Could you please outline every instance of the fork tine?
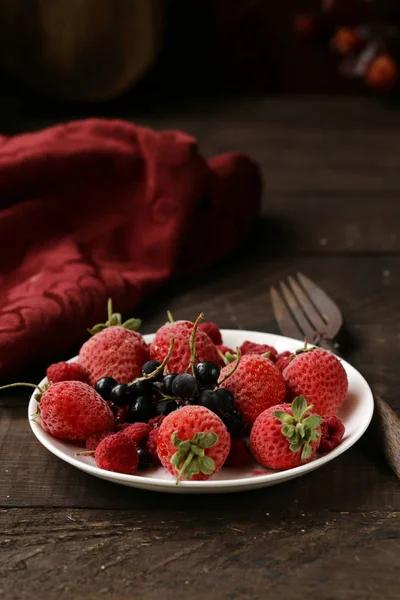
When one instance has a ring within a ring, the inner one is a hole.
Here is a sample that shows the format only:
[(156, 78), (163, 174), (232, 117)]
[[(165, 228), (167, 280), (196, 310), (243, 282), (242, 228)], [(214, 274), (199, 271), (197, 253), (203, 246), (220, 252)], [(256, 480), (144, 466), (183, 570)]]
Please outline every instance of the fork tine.
[(271, 287), (270, 290), (271, 301), (275, 317), (281, 331), (288, 336), (297, 339), (301, 339), (304, 337), (302, 332), (293, 318), (284, 301), (278, 292), (275, 287)]
[(332, 338), (337, 334), (343, 323), (342, 313), (334, 301), (320, 288), (311, 280), (300, 272), (296, 274), (298, 279), (302, 286), (309, 295), (316, 308), (319, 310), (322, 316), (327, 323), (326, 334)]
[(288, 281), (291, 289), (294, 295), (301, 306), (304, 312), (316, 331), (323, 336), (327, 328), (327, 323), (322, 319), (320, 314), (304, 291), (294, 278), (288, 275)]
[(307, 337), (310, 341), (314, 339), (316, 331), (305, 316), (297, 300), (293, 294), (289, 289), (285, 283), (281, 281), (280, 286), (282, 293), (290, 312), (292, 313), (303, 335), (302, 337)]

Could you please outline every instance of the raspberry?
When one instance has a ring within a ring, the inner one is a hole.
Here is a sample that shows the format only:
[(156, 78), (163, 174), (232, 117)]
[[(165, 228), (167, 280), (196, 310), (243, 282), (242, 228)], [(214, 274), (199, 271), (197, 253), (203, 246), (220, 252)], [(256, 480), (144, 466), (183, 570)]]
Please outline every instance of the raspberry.
[(96, 450), (96, 449), (102, 440), (107, 437), (114, 434), (111, 432), (106, 432), (108, 431), (104, 432), (101, 432), (93, 434), (87, 438), (86, 443), (85, 445), (87, 450), (92, 451)]
[(78, 363), (57, 362), (51, 365), (47, 368), (46, 375), (49, 382), (55, 383), (65, 381), (80, 381), (88, 384), (88, 375), (85, 369)]
[(228, 467), (242, 467), (248, 465), (252, 460), (247, 448), (244, 438), (237, 438), (235, 439), (231, 439), (231, 446), (229, 454), (224, 465)]
[(150, 431), (146, 445), (146, 449), (150, 454), (152, 458), (153, 465), (160, 465), (161, 463), (157, 451), (157, 443), (159, 432), (159, 427), (155, 428)]
[(144, 446), (150, 432), (149, 424), (138, 422), (135, 423), (125, 423), (118, 426), (118, 430), (123, 432), (126, 435), (132, 439), (138, 447)]
[(153, 418), (148, 421), (148, 425), (150, 429), (150, 430), (157, 429), (159, 428), (165, 417), (164, 415), (160, 415), (158, 416)]
[(274, 362), (277, 360), (278, 354), (275, 348), (269, 345), (265, 344), (259, 344), (249, 341), (244, 341), (240, 347), (242, 355), (254, 354), (261, 355), (265, 354), (269, 351), (269, 358)]
[(277, 358), (276, 363), (275, 363), (278, 369), (282, 372), (287, 367), (290, 362), (292, 357), (294, 356), (292, 352), (288, 351), (285, 351), (278, 354)]
[(216, 345), (221, 345), (222, 343), (222, 336), (220, 331), (217, 325), (213, 322), (204, 322), (199, 324), (199, 329), (203, 330), (209, 337), (214, 343)]
[(105, 437), (96, 448), (95, 454), (95, 458), (97, 466), (102, 469), (119, 473), (128, 474), (133, 474), (136, 472), (139, 458), (135, 442), (128, 436), (122, 432)]
[(325, 418), (321, 425), (321, 440), (319, 448), (319, 453), (325, 453), (329, 452), (339, 445), (343, 437), (345, 430), (344, 424), (338, 417), (334, 416), (330, 416)]

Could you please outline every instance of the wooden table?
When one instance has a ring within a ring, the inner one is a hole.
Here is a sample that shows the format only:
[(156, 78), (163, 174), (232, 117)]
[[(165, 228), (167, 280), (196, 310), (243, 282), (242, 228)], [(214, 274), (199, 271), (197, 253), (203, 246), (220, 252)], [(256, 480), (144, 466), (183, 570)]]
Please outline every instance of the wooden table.
[[(399, 597), (400, 486), (367, 436), (344, 455), (312, 474), (275, 487), (237, 495), (204, 496), (162, 495), (116, 486), (89, 476), (60, 461), (41, 446), (30, 433), (26, 412), (27, 395), (23, 390), (12, 396), (2, 395), (1, 425), (0, 597), (8, 600), (28, 598), (196, 599), (315, 598), (327, 600), (391, 600)], [(373, 389), (399, 410), (400, 290), (400, 114), (370, 101), (335, 99), (278, 99), (206, 103), (173, 113), (130, 117), (158, 128), (179, 127), (196, 136), (206, 155), (236, 149), (248, 152), (261, 162), (265, 179), (262, 219), (249, 244), (226, 261), (203, 273), (167, 285), (134, 312), (145, 319), (144, 332), (152, 332), (164, 319), (167, 305), (180, 318), (193, 318), (201, 311), (224, 327), (277, 331), (269, 300), (269, 286), (279, 278), (298, 269), (309, 275), (335, 298), (343, 310), (347, 326), (347, 358), (366, 376)], [(34, 129), (50, 121), (33, 119), (16, 123), (15, 129)]]

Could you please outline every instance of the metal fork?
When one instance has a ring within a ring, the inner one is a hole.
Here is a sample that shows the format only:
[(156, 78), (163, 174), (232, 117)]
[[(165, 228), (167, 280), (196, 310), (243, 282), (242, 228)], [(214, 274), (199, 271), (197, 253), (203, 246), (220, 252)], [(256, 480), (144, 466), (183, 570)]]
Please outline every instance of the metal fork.
[[(343, 323), (341, 311), (336, 304), (323, 290), (307, 277), (301, 273), (297, 273), (296, 277), (288, 276), (286, 282), (279, 281), (280, 292), (273, 285), (270, 290), (272, 304), (276, 320), (282, 333), (287, 336), (302, 339), (306, 338), (311, 344), (319, 346), (338, 354), (338, 345), (334, 340)], [(400, 478), (400, 418), (382, 398), (375, 397), (377, 440), (380, 444), (388, 463), (396, 475)]]
[(279, 281), (280, 292), (274, 287), (270, 287), (271, 299), (275, 317), (280, 329), (284, 335), (295, 338), (306, 339), (310, 344), (320, 346), (338, 354), (338, 345), (334, 340), (343, 324), (343, 318), (340, 310), (334, 301), (319, 287), (311, 280), (301, 273), (297, 273), (296, 277), (288, 276), (287, 282)]

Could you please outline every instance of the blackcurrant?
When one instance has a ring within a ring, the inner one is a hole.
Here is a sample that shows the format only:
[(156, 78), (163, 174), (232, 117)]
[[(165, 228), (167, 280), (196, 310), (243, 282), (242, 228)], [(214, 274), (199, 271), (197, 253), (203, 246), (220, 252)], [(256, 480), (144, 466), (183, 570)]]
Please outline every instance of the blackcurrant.
[(219, 366), (213, 362), (209, 361), (205, 361), (197, 364), (195, 368), (195, 375), (196, 379), (200, 386), (208, 386), (217, 383), (221, 370)]
[(95, 385), (95, 390), (101, 395), (104, 400), (111, 400), (111, 389), (118, 385), (118, 382), (114, 378), (110, 377), (104, 377), (99, 379)]
[(203, 406), (216, 413), (219, 413), (220, 409), (220, 401), (215, 391), (208, 390), (204, 390), (200, 393), (199, 400), (199, 405)]
[(220, 407), (223, 413), (230, 411), (234, 408), (234, 397), (232, 393), (228, 390), (224, 388), (218, 388), (215, 392), (217, 395), (220, 401)]
[(119, 407), (124, 406), (131, 405), (134, 401), (134, 395), (131, 387), (126, 384), (117, 384), (112, 388), (111, 393), (111, 399), (114, 404)]
[(148, 469), (151, 465), (152, 463), (150, 454), (147, 450), (140, 448), (137, 450), (139, 459), (138, 466), (138, 470), (144, 470)]
[(157, 385), (153, 385), (152, 388), (152, 398), (153, 402), (157, 401), (162, 399), (162, 393), (160, 389)]
[[(156, 360), (152, 360), (148, 361), (143, 364), (142, 371), (143, 375), (149, 375), (155, 371), (161, 364), (161, 362)], [(152, 380), (161, 380), (163, 376), (162, 371)]]
[(197, 390), (197, 386), (195, 378), (189, 374), (185, 373), (183, 374), (178, 374), (174, 379), (172, 385), (172, 391), (175, 396), (182, 398), (189, 398), (193, 396)]
[(221, 417), (227, 428), (232, 437), (238, 436), (242, 433), (244, 428), (244, 424), (241, 416), (238, 412), (234, 410), (230, 410), (223, 415)]
[(146, 422), (155, 415), (154, 405), (151, 398), (147, 396), (139, 396), (129, 410), (128, 415), (128, 421), (133, 422)]
[(143, 396), (151, 396), (152, 392), (152, 389), (153, 385), (151, 380), (134, 380), (134, 381), (131, 386), (136, 397)]
[(177, 374), (173, 373), (164, 376), (162, 381), (163, 385), (163, 391), (168, 395), (172, 395), (173, 393), (172, 388), (172, 384)]
[(157, 414), (157, 415), (161, 415), (166, 416), (177, 409), (178, 405), (176, 401), (172, 400), (162, 400), (155, 403), (155, 410)]

